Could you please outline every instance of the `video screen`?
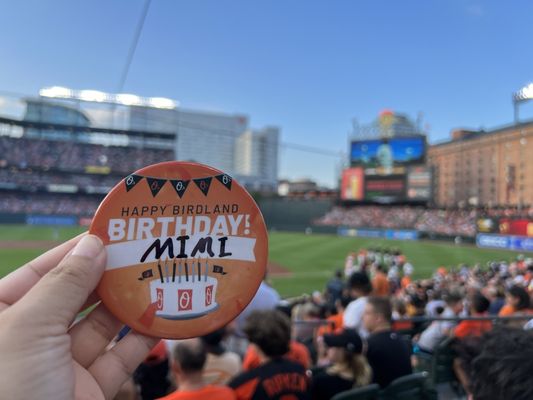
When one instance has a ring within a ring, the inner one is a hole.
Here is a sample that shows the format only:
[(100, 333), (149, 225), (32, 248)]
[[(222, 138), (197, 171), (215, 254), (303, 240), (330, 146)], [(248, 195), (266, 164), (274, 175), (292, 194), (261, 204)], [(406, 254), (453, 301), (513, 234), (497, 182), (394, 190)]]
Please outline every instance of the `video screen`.
[(350, 156), (351, 166), (361, 166), (366, 169), (376, 169), (377, 174), (391, 174), (405, 172), (397, 168), (415, 164), (423, 164), (425, 160), (425, 152), (426, 146), (425, 137), (418, 136), (414, 137), (403, 137), (358, 141), (351, 142), (351, 151)]

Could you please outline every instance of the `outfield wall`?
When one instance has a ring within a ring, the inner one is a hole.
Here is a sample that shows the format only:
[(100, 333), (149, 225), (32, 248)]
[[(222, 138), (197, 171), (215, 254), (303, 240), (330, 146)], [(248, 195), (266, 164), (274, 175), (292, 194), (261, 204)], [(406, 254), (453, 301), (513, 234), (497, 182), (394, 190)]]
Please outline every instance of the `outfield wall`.
[(339, 227), (336, 233), (340, 236), (362, 237), (369, 238), (381, 238), (393, 240), (418, 240), (419, 236), (418, 231), (414, 230), (400, 230), (388, 229), (366, 228), (353, 228)]
[(336, 233), (337, 227), (317, 227), (313, 226), (313, 221), (324, 215), (333, 205), (333, 201), (326, 199), (315, 199), (311, 200), (280, 198), (266, 198), (258, 200), (258, 204), (269, 230), (273, 230), (297, 232), (303, 232), (312, 227), (313, 232), (328, 233)]
[(83, 219), (75, 215), (54, 215), (36, 214), (14, 213), (13, 214), (7, 213), (0, 213), (0, 224), (17, 224), (36, 225), (59, 226), (74, 226), (83, 225)]

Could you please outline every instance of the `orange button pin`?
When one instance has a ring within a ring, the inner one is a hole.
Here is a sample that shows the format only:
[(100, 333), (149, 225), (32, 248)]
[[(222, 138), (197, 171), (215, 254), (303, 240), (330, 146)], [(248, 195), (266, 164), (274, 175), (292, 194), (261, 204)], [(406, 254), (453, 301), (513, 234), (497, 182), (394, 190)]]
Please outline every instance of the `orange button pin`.
[(105, 244), (107, 253), (107, 265), (97, 291), (106, 307), (121, 321), (137, 331), (152, 336), (174, 339), (181, 339), (203, 335), (223, 326), (235, 318), (251, 300), (258, 288), (265, 273), (268, 250), (268, 236), (263, 218), (255, 202), (243, 187), (223, 172), (201, 164), (181, 162), (165, 162), (144, 168), (128, 176), (109, 193), (98, 208), (89, 231), (99, 236)]

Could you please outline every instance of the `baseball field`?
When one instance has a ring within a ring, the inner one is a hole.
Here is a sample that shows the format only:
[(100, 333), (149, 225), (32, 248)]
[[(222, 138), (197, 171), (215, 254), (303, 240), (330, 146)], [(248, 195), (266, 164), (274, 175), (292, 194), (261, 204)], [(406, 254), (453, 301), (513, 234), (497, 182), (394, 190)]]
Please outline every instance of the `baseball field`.
[[(396, 241), (373, 239), (340, 237), (333, 235), (327, 235), (295, 233), (271, 232), (269, 236), (269, 279), (282, 296), (296, 296), (316, 290), (321, 290), (336, 269), (343, 268), (346, 255), (350, 252), (371, 246), (401, 249), (408, 259), (415, 267), (414, 278), (430, 277), (437, 266), (456, 266), (461, 263), (472, 265), (479, 262), (483, 265), (492, 260), (511, 260), (516, 258), (519, 253), (499, 250), (479, 249), (470, 245), (457, 245), (439, 242), (411, 241)], [(0, 278), (50, 248), (84, 231), (82, 227), (41, 227), (17, 225), (0, 225)], [(529, 253), (524, 256), (533, 257), (533, 253)]]

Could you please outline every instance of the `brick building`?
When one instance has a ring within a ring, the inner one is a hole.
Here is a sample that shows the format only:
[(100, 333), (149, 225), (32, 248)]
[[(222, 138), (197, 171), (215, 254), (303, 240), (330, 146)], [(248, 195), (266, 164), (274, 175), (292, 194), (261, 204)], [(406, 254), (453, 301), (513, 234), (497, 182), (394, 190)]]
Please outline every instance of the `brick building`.
[(428, 164), (434, 168), (434, 200), (437, 206), (477, 205), (481, 206), (510, 205), (533, 205), (533, 120), (488, 131), (454, 130), (450, 141), (431, 146), (428, 151)]

